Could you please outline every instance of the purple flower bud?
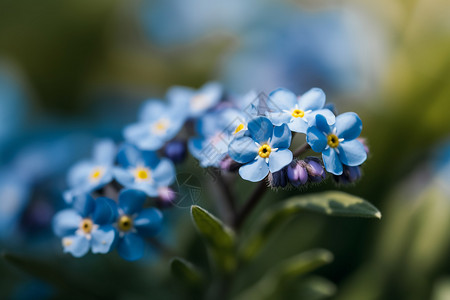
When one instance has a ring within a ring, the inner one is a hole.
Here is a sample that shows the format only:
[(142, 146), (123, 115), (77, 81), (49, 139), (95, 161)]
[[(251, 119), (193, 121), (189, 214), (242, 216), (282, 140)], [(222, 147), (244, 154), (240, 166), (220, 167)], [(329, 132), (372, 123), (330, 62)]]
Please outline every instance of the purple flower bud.
[(235, 161), (228, 156), (226, 156), (220, 163), (220, 168), (225, 171), (232, 172), (237, 172), (241, 165), (243, 164), (240, 164)]
[(176, 192), (171, 189), (172, 188), (166, 187), (160, 187), (158, 190), (159, 198), (161, 201), (161, 203), (160, 204), (165, 207), (170, 206), (171, 206), (176, 197)]
[(309, 175), (310, 180), (313, 182), (319, 182), (326, 178), (326, 174), (324, 168), (321, 162), (318, 158), (314, 157), (308, 157), (305, 159), (306, 165), (306, 169)]
[(167, 144), (164, 150), (165, 152), (165, 156), (167, 157), (175, 163), (179, 163), (183, 162), (186, 157), (187, 152), (186, 150), (186, 146), (185, 142), (177, 140), (175, 140), (168, 143)]
[(275, 188), (283, 187), (282, 188), (286, 187), (288, 180), (286, 174), (286, 168), (284, 168), (274, 173), (271, 173), (270, 171), (268, 178), (270, 187)]
[(344, 167), (342, 175), (336, 176), (335, 174), (333, 177), (336, 182), (337, 183), (344, 184), (348, 184), (353, 183), (360, 179), (362, 175), (361, 170), (359, 166), (348, 166), (344, 165), (343, 167)]
[(305, 168), (305, 162), (301, 160), (299, 161), (294, 161), (290, 164), (288, 166), (286, 170), (287, 177), (289, 181), (293, 186), (297, 187), (306, 183), (308, 179), (308, 174)]

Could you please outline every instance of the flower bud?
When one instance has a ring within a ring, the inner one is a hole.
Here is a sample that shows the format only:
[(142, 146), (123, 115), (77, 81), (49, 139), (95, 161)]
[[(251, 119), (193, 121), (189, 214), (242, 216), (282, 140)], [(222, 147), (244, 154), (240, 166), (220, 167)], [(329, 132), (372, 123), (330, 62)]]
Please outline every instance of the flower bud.
[(177, 140), (175, 140), (168, 143), (167, 144), (164, 150), (165, 154), (166, 158), (167, 157), (175, 163), (179, 163), (183, 162), (186, 157), (187, 151), (185, 142)]
[(285, 188), (288, 182), (286, 174), (286, 168), (282, 168), (282, 169), (278, 171), (273, 173), (271, 171), (269, 174), (268, 179), (270, 187), (275, 188)]
[(359, 166), (348, 166), (344, 165), (343, 168), (343, 173), (340, 175), (334, 175), (333, 177), (336, 182), (336, 183), (343, 184), (348, 184), (353, 183), (360, 179), (362, 174), (361, 175), (361, 170)]
[(161, 201), (161, 205), (165, 207), (170, 206), (171, 206), (176, 197), (176, 192), (170, 188), (168, 187), (160, 187), (158, 190), (159, 198)]
[(289, 164), (286, 169), (286, 171), (287, 177), (289, 181), (293, 186), (297, 187), (306, 183), (308, 179), (308, 174), (305, 168), (306, 163), (302, 160), (298, 161), (294, 161)]
[(319, 182), (325, 179), (326, 175), (325, 169), (324, 168), (319, 158), (313, 157), (308, 157), (305, 159), (306, 165), (306, 169), (309, 175), (309, 179), (313, 182)]
[(237, 172), (241, 165), (243, 164), (238, 163), (228, 156), (226, 156), (220, 163), (220, 168), (225, 171), (232, 172)]

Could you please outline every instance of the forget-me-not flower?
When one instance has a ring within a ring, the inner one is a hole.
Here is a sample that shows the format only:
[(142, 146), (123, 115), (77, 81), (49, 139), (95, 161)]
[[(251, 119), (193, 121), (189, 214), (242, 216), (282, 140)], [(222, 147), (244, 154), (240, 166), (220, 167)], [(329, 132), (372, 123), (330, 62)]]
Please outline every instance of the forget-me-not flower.
[(119, 231), (119, 239), (117, 247), (118, 252), (121, 257), (127, 260), (132, 261), (139, 259), (144, 255), (145, 243), (143, 238), (148, 237), (153, 237), (161, 230), (163, 217), (162, 213), (156, 208), (143, 208), (147, 195), (141, 191), (130, 189), (125, 189), (120, 192), (118, 203), (118, 212), (117, 227)]
[(169, 159), (165, 158), (160, 159), (154, 151), (141, 151), (133, 145), (128, 144), (124, 144), (119, 151), (118, 156), (118, 162), (121, 167), (116, 167), (114, 170), (115, 177), (118, 182), (127, 188), (141, 190), (151, 197), (155, 197), (159, 195), (159, 189), (167, 187), (175, 181), (175, 169), (173, 164)]
[(72, 209), (65, 209), (56, 214), (53, 221), (53, 229), (56, 235), (62, 238), (62, 243), (64, 248), (64, 252), (68, 252), (77, 257), (84, 256), (90, 249), (94, 253), (108, 253), (114, 248), (117, 236), (117, 230), (111, 225), (117, 218), (116, 203), (111, 199), (102, 197), (95, 200), (88, 194), (84, 194), (76, 197), (74, 200)]
[(320, 114), (316, 115), (316, 124), (308, 129), (307, 134), (307, 142), (315, 152), (321, 152), (324, 164), (327, 171), (336, 175), (341, 175), (343, 172), (343, 165), (352, 166), (357, 166), (362, 164), (367, 158), (367, 154), (363, 145), (357, 138), (360, 134), (362, 130), (362, 122), (356, 113), (349, 112), (340, 115), (336, 117), (336, 122), (333, 126), (328, 125), (326, 118)]
[(294, 93), (286, 89), (280, 88), (272, 92), (269, 96), (268, 106), (270, 111), (266, 113), (267, 115), (274, 125), (278, 126), (284, 123), (288, 125), (291, 131), (305, 134), (311, 122), (314, 122), (315, 115), (319, 113), (325, 116), (329, 124), (333, 124), (335, 121), (335, 116), (329, 109), (323, 109), (326, 99), (325, 93), (320, 88), (313, 88), (302, 95), (297, 97)]
[(239, 163), (245, 164), (239, 168), (239, 174), (243, 179), (255, 182), (259, 181), (265, 178), (269, 172), (277, 172), (291, 162), (293, 158), (292, 152), (288, 149), (291, 142), (291, 132), (286, 124), (274, 127), (271, 121), (265, 117), (257, 117), (248, 123), (248, 132), (249, 136), (241, 136), (234, 139), (229, 146), (229, 154), (232, 159)]
[(178, 107), (183, 107), (188, 114), (192, 118), (197, 118), (202, 116), (206, 112), (216, 106), (222, 98), (223, 90), (222, 86), (218, 83), (214, 82), (210, 82), (205, 84), (198, 90), (186, 87), (177, 86), (173, 87), (168, 91), (167, 96), (172, 105)]
[(103, 140), (94, 145), (93, 158), (90, 160), (85, 160), (76, 164), (69, 170), (68, 177), (68, 183), (71, 190), (72, 191), (68, 193), (72, 195), (92, 191), (100, 188), (111, 182), (113, 178), (113, 167), (116, 157), (117, 150), (113, 140)]
[(148, 150), (155, 151), (160, 149), (167, 142), (176, 136), (182, 127), (188, 114), (185, 108), (182, 104), (175, 105), (171, 105), (158, 100), (149, 100), (142, 106), (139, 118), (139, 122), (128, 126), (124, 130), (124, 136), (127, 141), (135, 145), (142, 150)]

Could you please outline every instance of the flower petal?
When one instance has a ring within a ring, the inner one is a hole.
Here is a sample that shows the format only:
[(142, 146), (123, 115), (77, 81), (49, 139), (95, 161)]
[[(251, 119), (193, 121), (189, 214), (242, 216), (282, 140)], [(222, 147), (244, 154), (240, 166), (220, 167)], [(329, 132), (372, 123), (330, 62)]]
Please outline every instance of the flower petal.
[(118, 153), (117, 158), (118, 162), (122, 167), (127, 168), (131, 166), (136, 166), (143, 163), (142, 152), (133, 145), (129, 144), (123, 144)]
[(78, 234), (70, 236), (63, 238), (64, 252), (66, 253), (70, 253), (75, 257), (81, 257), (85, 255), (89, 250), (90, 246), (90, 242), (89, 241), (84, 234)]
[(89, 161), (82, 161), (77, 163), (71, 167), (68, 173), (67, 179), (69, 187), (72, 188), (78, 188), (87, 186), (89, 179), (90, 174), (96, 165)]
[(94, 211), (95, 207), (95, 200), (90, 195), (86, 193), (83, 193), (76, 196), (75, 197), (72, 204), (73, 208), (84, 218), (89, 216)]
[(94, 212), (92, 218), (95, 224), (103, 225), (104, 224), (110, 224), (114, 222), (117, 218), (118, 216), (117, 206), (116, 202), (108, 198), (104, 197), (100, 197), (95, 200), (96, 203)]
[(248, 129), (253, 140), (261, 144), (266, 142), (272, 137), (273, 133), (273, 125), (268, 118), (264, 117), (259, 117), (252, 119), (248, 124)]
[(254, 159), (258, 153), (258, 148), (252, 138), (243, 136), (244, 137), (237, 138), (232, 141), (229, 146), (228, 153), (230, 157), (234, 160), (239, 163), (246, 163)]
[(172, 162), (168, 159), (164, 158), (159, 163), (156, 167), (156, 168), (152, 170), (152, 175), (153, 179), (158, 186), (168, 186), (174, 182), (175, 180), (175, 168)]
[(325, 104), (326, 98), (325, 94), (322, 89), (318, 88), (312, 88), (299, 97), (299, 109), (304, 110), (302, 111), (313, 110), (317, 110), (323, 108), (324, 104)]
[(339, 147), (339, 157), (342, 163), (349, 166), (358, 166), (362, 164), (367, 158), (367, 154), (362, 143), (357, 140), (353, 140), (349, 141), (345, 141), (340, 143), (338, 149)]
[(140, 211), (145, 202), (147, 197), (146, 194), (141, 191), (133, 189), (125, 189), (120, 192), (118, 201), (118, 205), (120, 209), (125, 213), (123, 214), (131, 215)]
[(319, 153), (323, 151), (327, 145), (327, 139), (323, 132), (316, 127), (314, 126), (315, 127), (311, 127), (307, 130), (307, 134), (306, 139), (308, 143), (315, 152), (319, 152)]
[(138, 234), (149, 237), (156, 235), (162, 228), (162, 224), (163, 216), (160, 210), (153, 208), (149, 208), (141, 211), (138, 216), (134, 220), (134, 227), (138, 230)]
[(59, 237), (63, 237), (65, 236), (74, 234), (78, 228), (82, 219), (78, 212), (73, 209), (66, 209), (59, 212), (54, 216), (52, 225), (54, 233)]
[(281, 112), (278, 111), (274, 112), (266, 112), (267, 117), (268, 117), (273, 124), (273, 125), (277, 126), (281, 126), (279, 125), (290, 123), (292, 117), (291, 113), (285, 112)]
[(158, 187), (153, 183), (149, 183), (143, 182), (141, 183), (135, 183), (128, 188), (132, 188), (143, 192), (148, 196), (151, 197), (155, 197), (159, 196), (158, 189)]
[(343, 171), (343, 166), (334, 148), (329, 148), (322, 152), (322, 156), (325, 168), (327, 171), (335, 175), (341, 175)]
[(291, 122), (287, 124), (290, 130), (294, 132), (302, 133), (306, 133), (308, 128), (308, 124), (305, 119), (306, 118), (294, 118)]
[(116, 167), (116, 168), (113, 169), (113, 173), (116, 180), (122, 185), (126, 187), (127, 187), (133, 184), (135, 179), (134, 175), (132, 173), (125, 169)]
[(115, 143), (110, 139), (105, 139), (96, 143), (94, 147), (93, 154), (93, 160), (94, 162), (99, 164), (100, 165), (112, 165), (114, 162), (116, 157), (116, 153), (117, 151)]
[[(315, 126), (326, 135), (330, 133), (331, 133), (332, 130), (328, 123), (327, 117), (321, 114), (316, 114), (315, 119)], [(313, 122), (309, 125), (312, 126)]]
[(145, 249), (145, 245), (144, 241), (141, 237), (134, 233), (127, 233), (119, 240), (118, 247), (118, 252), (121, 257), (126, 260), (130, 261), (134, 261), (139, 259), (143, 257)]
[(346, 140), (352, 140), (358, 137), (362, 130), (362, 121), (356, 113), (351, 112), (347, 112), (337, 116), (336, 121), (336, 125), (335, 125), (337, 132), (337, 136)]
[(269, 168), (271, 173), (276, 172), (278, 171), (287, 165), (292, 162), (293, 156), (292, 152), (288, 149), (280, 149), (282, 150), (275, 151), (270, 154), (269, 159)]
[(144, 165), (150, 167), (150, 169), (153, 169), (159, 164), (160, 160), (156, 152), (152, 151), (142, 151), (141, 156), (142, 154), (142, 158)]
[(111, 251), (115, 246), (115, 242), (118, 236), (118, 232), (113, 226), (109, 225), (99, 227), (97, 230), (93, 230), (91, 234), (92, 236), (91, 245), (91, 249), (93, 253), (107, 253)]
[(275, 126), (273, 132), (272, 138), (271, 139), (271, 143), (270, 143), (272, 148), (289, 148), (291, 142), (292, 136), (291, 131), (288, 126), (288, 125), (284, 124), (281, 126)]
[(309, 114), (308, 115), (307, 119), (309, 124), (309, 126), (315, 126), (316, 124), (316, 115), (320, 114), (326, 118), (326, 121), (328, 125), (332, 125), (335, 124), (336, 120), (336, 118), (334, 114), (331, 110), (327, 109), (320, 109), (315, 111), (314, 111)]
[(277, 111), (290, 110), (294, 109), (294, 108), (297, 103), (297, 97), (294, 93), (287, 89), (282, 88), (278, 88), (269, 94), (268, 105), (271, 110), (275, 112)]
[(140, 122), (146, 122), (155, 120), (159, 118), (168, 111), (169, 107), (165, 102), (159, 100), (151, 99), (152, 100), (148, 100), (141, 106), (140, 110), (139, 119)]
[(258, 157), (253, 161), (240, 167), (239, 172), (240, 176), (244, 179), (249, 181), (256, 182), (260, 181), (266, 177), (269, 171), (269, 168), (264, 158)]

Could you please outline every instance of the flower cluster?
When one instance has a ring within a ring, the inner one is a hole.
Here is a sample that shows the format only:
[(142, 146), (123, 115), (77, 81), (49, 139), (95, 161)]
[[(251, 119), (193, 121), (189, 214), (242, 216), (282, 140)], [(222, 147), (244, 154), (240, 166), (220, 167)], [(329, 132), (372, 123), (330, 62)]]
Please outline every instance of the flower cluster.
[[(156, 235), (162, 226), (162, 212), (151, 205), (167, 209), (176, 201), (177, 193), (170, 187), (175, 181), (175, 164), (183, 163), (188, 150), (202, 168), (216, 168), (224, 172), (238, 173), (245, 180), (256, 182), (268, 179), (269, 186), (275, 188), (298, 187), (324, 180), (327, 172), (332, 173), (338, 183), (352, 183), (361, 176), (359, 166), (366, 160), (368, 150), (359, 137), (363, 123), (355, 113), (345, 113), (337, 116), (325, 103), (325, 94), (320, 88), (314, 88), (299, 96), (286, 89), (278, 89), (266, 96), (252, 91), (242, 97), (226, 93), (218, 83), (208, 83), (198, 90), (181, 87), (173, 87), (167, 92), (166, 101), (151, 99), (144, 103), (136, 123), (125, 127), (123, 133), (125, 141), (118, 145), (108, 139), (95, 144), (92, 159), (79, 162), (71, 168), (68, 174), (69, 189), (64, 194), (65, 201), (72, 207), (58, 213), (54, 219), (54, 231), (62, 240), (65, 251), (77, 257), (82, 256), (90, 250), (94, 253), (107, 253), (115, 249), (127, 260), (139, 259), (144, 253), (145, 239)], [(305, 134), (308, 143), (296, 150), (289, 149), (300, 134)], [(310, 149), (321, 154), (321, 157), (300, 157)]]

